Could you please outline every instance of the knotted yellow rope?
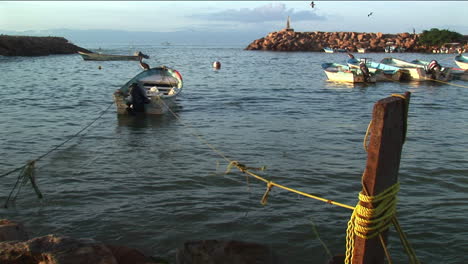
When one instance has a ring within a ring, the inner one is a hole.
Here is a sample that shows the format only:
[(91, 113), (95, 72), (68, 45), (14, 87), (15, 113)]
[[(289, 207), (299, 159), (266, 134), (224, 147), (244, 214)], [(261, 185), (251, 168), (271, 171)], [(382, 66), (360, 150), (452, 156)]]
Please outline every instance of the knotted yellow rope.
[[(375, 237), (388, 228), (392, 223), (392, 219), (396, 211), (396, 195), (399, 190), (399, 183), (396, 183), (385, 191), (375, 196), (370, 196), (366, 195), (361, 191), (359, 195), (359, 202), (356, 206), (348, 223), (346, 243), (346, 254), (345, 263), (347, 264), (352, 262), (354, 245), (354, 235), (366, 239), (370, 239)], [(373, 208), (368, 208), (363, 206), (362, 203), (371, 203)]]

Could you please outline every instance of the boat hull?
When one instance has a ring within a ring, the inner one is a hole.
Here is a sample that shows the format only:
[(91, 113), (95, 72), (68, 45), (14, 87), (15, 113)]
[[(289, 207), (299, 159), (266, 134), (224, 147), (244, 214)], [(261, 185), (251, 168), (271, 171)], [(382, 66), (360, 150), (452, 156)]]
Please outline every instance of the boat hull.
[(455, 57), (455, 62), (459, 68), (466, 70), (468, 69), (468, 57), (466, 57), (460, 54)]
[(107, 54), (91, 53), (78, 52), (85, 61), (137, 61), (139, 60), (139, 56), (128, 55), (111, 55)]
[(393, 58), (383, 58), (380, 63), (389, 65), (401, 68), (403, 71), (404, 79), (406, 79), (412, 81), (424, 81), (429, 80), (432, 78), (426, 72), (424, 68), (424, 66), (400, 60)]
[(334, 63), (326, 63), (321, 65), (329, 81), (334, 82), (357, 83), (373, 83), (377, 81), (375, 75), (371, 75), (366, 82), (366, 79), (359, 69), (352, 69), (347, 66)]
[[(161, 115), (165, 114), (169, 112), (177, 106), (176, 101), (176, 97), (165, 98), (150, 97), (150, 104), (145, 104), (144, 108), (145, 108), (144, 114), (153, 115)], [(129, 114), (128, 107), (129, 109), (128, 100), (124, 96), (114, 93), (114, 99), (117, 109), (117, 114), (121, 115), (125, 115)]]

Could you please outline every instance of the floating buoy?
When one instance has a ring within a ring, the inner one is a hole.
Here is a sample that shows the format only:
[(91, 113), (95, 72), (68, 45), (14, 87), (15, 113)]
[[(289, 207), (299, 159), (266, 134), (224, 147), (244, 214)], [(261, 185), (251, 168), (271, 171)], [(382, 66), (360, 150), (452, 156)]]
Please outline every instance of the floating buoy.
[(213, 61), (213, 68), (218, 69), (222, 68), (221, 67), (221, 63), (219, 61), (215, 61), (214, 63)]

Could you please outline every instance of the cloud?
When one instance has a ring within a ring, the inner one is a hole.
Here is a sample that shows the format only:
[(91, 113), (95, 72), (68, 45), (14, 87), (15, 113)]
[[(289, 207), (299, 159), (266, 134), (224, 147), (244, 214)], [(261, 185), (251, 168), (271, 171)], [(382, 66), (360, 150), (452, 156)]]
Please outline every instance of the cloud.
[(327, 20), (326, 18), (318, 15), (311, 11), (295, 11), (293, 8), (287, 9), (285, 4), (280, 3), (275, 5), (269, 4), (251, 9), (247, 8), (235, 9), (230, 9), (218, 12), (193, 15), (191, 16), (194, 18), (213, 21), (231, 21), (245, 23), (272, 22), (270, 21), (285, 21), (286, 17), (290, 16), (293, 21)]

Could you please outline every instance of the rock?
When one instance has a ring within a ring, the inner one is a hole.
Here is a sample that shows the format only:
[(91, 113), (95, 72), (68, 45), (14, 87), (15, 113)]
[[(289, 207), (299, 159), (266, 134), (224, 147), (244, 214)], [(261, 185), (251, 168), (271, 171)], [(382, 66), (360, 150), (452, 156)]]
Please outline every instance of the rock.
[(149, 264), (153, 263), (151, 259), (138, 250), (131, 248), (123, 246), (111, 245), (106, 245), (110, 250), (112, 253), (118, 264)]
[(29, 239), (26, 231), (24, 227), (21, 223), (14, 222), (6, 219), (0, 219), (0, 242), (7, 241), (24, 241)]
[[(407, 51), (417, 52), (419, 51), (423, 52), (428, 50), (428, 47), (421, 46), (417, 44), (418, 35), (410, 35), (409, 33), (389, 34), (384, 34), (380, 32), (374, 33), (342, 32), (305, 32), (282, 31), (270, 33), (264, 38), (254, 41), (245, 48), (247, 50), (261, 50), (284, 51), (323, 51), (323, 47), (342, 48), (346, 48), (351, 51), (355, 51), (359, 47), (368, 47), (370, 51), (377, 52), (383, 52), (385, 47), (391, 44), (407, 47)], [(409, 40), (414, 40), (414, 43), (408, 44)]]
[(284, 263), (267, 247), (259, 244), (236, 241), (201, 240), (203, 241), (191, 241), (184, 243), (183, 248), (177, 250), (176, 255), (176, 264), (216, 264), (220, 263), (227, 264), (264, 264), (277, 264)]
[(404, 39), (407, 38), (411, 37), (410, 36), (410, 34), (406, 32), (405, 33), (401, 33), (397, 35)]
[(0, 263), (5, 264), (83, 264), (87, 263), (104, 264), (118, 264), (111, 251), (104, 245), (89, 239), (75, 239), (67, 237), (59, 237), (51, 235), (36, 238), (23, 242), (4, 242), (0, 243)]

